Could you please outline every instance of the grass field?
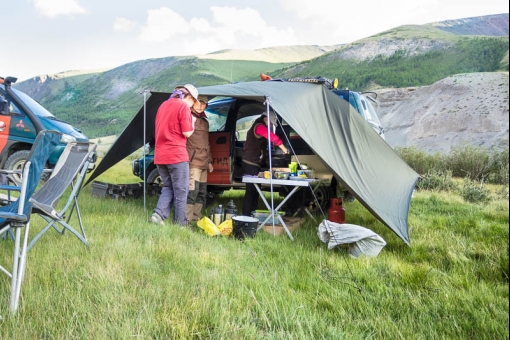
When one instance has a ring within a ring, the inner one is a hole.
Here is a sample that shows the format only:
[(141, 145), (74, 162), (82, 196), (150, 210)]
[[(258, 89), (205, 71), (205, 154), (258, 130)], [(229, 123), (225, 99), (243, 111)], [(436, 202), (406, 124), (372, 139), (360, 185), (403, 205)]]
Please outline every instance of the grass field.
[[(192, 231), (168, 224), (163, 227), (146, 223), (147, 219), (156, 203), (156, 197), (148, 197), (145, 212), (142, 199), (93, 198), (90, 185), (83, 189), (79, 202), (90, 245), (86, 247), (68, 232), (62, 236), (50, 230), (28, 254), (28, 264), (18, 313), (11, 317), (8, 311), (9, 279), (4, 275), (0, 276), (0, 339), (469, 339), (509, 339), (508, 243), (509, 229), (508, 200), (496, 196), (487, 204), (467, 204), (456, 193), (416, 192), (412, 200), (409, 218), (411, 246), (406, 245), (356, 201), (345, 204), (348, 222), (369, 228), (383, 237), (387, 244), (378, 257), (352, 259), (343, 248), (331, 250), (317, 238), (317, 224), (310, 219), (293, 233), (294, 242), (284, 235), (275, 237), (263, 231), (244, 242), (225, 237), (210, 237), (199, 230)], [(98, 178), (106, 182), (125, 183), (138, 181), (128, 172), (127, 162)], [(0, 240), (0, 260), (3, 265), (11, 260), (13, 243), (9, 240)], [(212, 204), (225, 203), (232, 197), (239, 208), (243, 191), (230, 191), (216, 198)], [(36, 216), (32, 220), (32, 233), (41, 228), (42, 220)]]

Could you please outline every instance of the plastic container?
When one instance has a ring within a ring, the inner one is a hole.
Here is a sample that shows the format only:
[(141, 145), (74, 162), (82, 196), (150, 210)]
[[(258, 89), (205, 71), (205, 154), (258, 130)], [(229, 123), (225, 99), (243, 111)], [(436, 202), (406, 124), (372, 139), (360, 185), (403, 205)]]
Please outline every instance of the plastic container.
[(245, 216), (232, 216), (232, 222), (233, 226), (232, 233), (236, 239), (240, 240), (244, 240), (246, 236), (254, 238), (256, 233), (259, 222), (259, 220), (253, 217)]
[[(269, 211), (267, 210), (257, 210), (252, 212), (252, 216), (257, 219), (261, 223), (266, 220), (266, 219), (269, 215)], [(281, 217), (285, 216), (285, 212), (278, 212)], [(275, 223), (280, 223), (278, 219), (275, 219)]]
[(345, 208), (343, 207), (343, 203), (342, 198), (332, 198), (330, 202), (330, 207), (328, 210), (328, 219), (329, 221), (337, 223), (342, 224), (346, 222), (345, 215)]
[(276, 179), (283, 180), (287, 180), (289, 177), (290, 172), (276, 171), (274, 173), (274, 178)]

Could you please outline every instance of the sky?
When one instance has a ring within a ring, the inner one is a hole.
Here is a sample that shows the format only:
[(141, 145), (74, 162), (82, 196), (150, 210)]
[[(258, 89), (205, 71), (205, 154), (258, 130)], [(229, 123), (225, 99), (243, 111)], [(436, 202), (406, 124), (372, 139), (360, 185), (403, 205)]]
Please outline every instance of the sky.
[(420, 24), (509, 12), (508, 0), (356, 0), (255, 0), (188, 0), (184, 1), (166, 0), (0, 0), (0, 7), (2, 46), (0, 50), (0, 76), (15, 76), (20, 81), (36, 76), (75, 70), (95, 70), (113, 68), (134, 61), (161, 57), (203, 54), (226, 49), (255, 49), (277, 46), (302, 45), (333, 45), (353, 42), (401, 25)]

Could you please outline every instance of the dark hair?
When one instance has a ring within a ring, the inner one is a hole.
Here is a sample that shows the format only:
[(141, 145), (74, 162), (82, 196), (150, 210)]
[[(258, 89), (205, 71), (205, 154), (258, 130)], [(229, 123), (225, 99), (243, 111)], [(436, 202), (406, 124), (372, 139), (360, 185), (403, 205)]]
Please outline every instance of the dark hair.
[(255, 126), (257, 124), (261, 123), (265, 124), (264, 119), (264, 118), (268, 118), (266, 117), (268, 116), (262, 115), (254, 121), (253, 126)]

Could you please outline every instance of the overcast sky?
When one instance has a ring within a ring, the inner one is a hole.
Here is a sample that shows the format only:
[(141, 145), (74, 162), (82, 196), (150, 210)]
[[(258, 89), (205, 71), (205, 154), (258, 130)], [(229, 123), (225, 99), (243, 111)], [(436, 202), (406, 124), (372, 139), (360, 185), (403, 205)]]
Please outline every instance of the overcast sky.
[(35, 76), (73, 70), (113, 68), (132, 61), (153, 58), (207, 53), (225, 49), (255, 49), (274, 46), (297, 45), (331, 45), (351, 42), (405, 24), (422, 24), (445, 20), (504, 13), (509, 13), (508, 0), (360, 0), (356, 1), (334, 0), (215, 0), (211, 1), (193, 0), (180, 1), (168, 0), (0, 0), (2, 46), (0, 50), (0, 76), (14, 75), (21, 81)]

